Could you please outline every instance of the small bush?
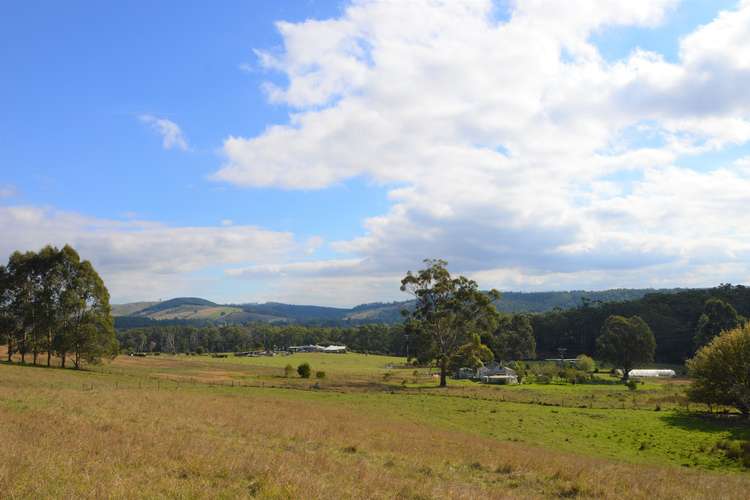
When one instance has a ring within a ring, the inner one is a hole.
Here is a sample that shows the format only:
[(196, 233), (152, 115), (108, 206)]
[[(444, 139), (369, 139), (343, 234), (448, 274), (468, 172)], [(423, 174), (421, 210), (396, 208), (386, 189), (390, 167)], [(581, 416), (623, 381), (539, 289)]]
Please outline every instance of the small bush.
[(594, 370), (595, 366), (594, 360), (590, 357), (584, 354), (578, 355), (575, 362), (576, 368), (585, 372), (590, 372)]
[(301, 378), (305, 378), (306, 379), (310, 377), (311, 373), (311, 368), (309, 364), (310, 363), (301, 363), (297, 368), (297, 372)]
[(326, 376), (326, 375), (325, 371), (316, 371), (316, 378), (320, 379), (324, 379)]
[(291, 364), (287, 364), (284, 369), (284, 374), (286, 378), (289, 378), (291, 375), (294, 369), (292, 365)]
[(200, 346), (195, 349), (195, 353), (198, 355), (201, 355), (205, 352), (203, 347)]
[(633, 380), (628, 380), (628, 381), (626, 384), (626, 385), (630, 391), (635, 391), (637, 388), (637, 382)]

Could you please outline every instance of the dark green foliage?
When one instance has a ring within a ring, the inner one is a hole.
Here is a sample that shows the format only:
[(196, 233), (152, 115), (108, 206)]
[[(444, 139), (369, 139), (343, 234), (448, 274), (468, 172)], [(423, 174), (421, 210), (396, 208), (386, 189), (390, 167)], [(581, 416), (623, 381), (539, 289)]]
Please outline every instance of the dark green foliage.
[(630, 316), (639, 315), (653, 331), (657, 345), (655, 360), (661, 363), (682, 363), (695, 353), (694, 338), (697, 325), (707, 300), (714, 297), (732, 305), (741, 316), (750, 316), (750, 287), (739, 285), (733, 286), (727, 284), (715, 288), (687, 290), (667, 293), (653, 293), (635, 301), (604, 303), (586, 303), (575, 309), (553, 311), (531, 317), (537, 344), (537, 351), (540, 357), (557, 357), (557, 347), (566, 347), (570, 355), (595, 352), (597, 338), (606, 319), (611, 315)]
[(486, 336), (486, 341), (492, 350), (496, 359), (503, 361), (519, 360), (524, 359), (534, 359), (536, 356), (536, 343), (532, 326), (528, 315), (515, 315), (513, 316), (503, 316), (498, 323), (498, 327), (492, 336)]
[(705, 302), (703, 314), (700, 317), (696, 329), (694, 341), (697, 349), (704, 346), (721, 333), (732, 329), (740, 325), (743, 321), (733, 306), (722, 300), (717, 298), (710, 298)]
[(25, 363), (27, 355), (31, 355), (33, 364), (37, 364), (39, 355), (46, 354), (48, 366), (54, 353), (60, 357), (64, 366), (68, 355), (72, 354), (76, 368), (81, 367), (82, 361), (96, 363), (105, 357), (114, 356), (118, 351), (109, 302), (109, 294), (103, 282), (89, 261), (81, 261), (77, 252), (67, 245), (60, 250), (48, 245), (38, 252), (15, 252), (10, 256), (7, 266), (0, 268), (0, 322), (4, 328), (9, 361), (14, 353), (20, 354), (21, 361)]
[(164, 351), (171, 335), (176, 352), (195, 352), (199, 346), (206, 352), (235, 352), (255, 350), (278, 349), (282, 350), (294, 345), (319, 344), (325, 345), (332, 344), (346, 345), (350, 350), (403, 356), (406, 352), (406, 342), (403, 325), (380, 325), (376, 324), (347, 327), (332, 327), (306, 326), (294, 324), (271, 325), (266, 323), (253, 323), (242, 325), (206, 326), (198, 327), (187, 324), (166, 324), (159, 322), (153, 326), (118, 330), (118, 338), (123, 348), (138, 351), (141, 345), (154, 345), (154, 349)]
[(325, 371), (316, 371), (316, 375), (315, 373), (317, 379), (323, 379), (327, 376), (326, 375)]
[(597, 352), (600, 358), (610, 362), (623, 371), (623, 378), (627, 380), (631, 369), (640, 364), (649, 362), (653, 360), (656, 345), (653, 334), (647, 324), (638, 315), (629, 318), (614, 315), (607, 318), (602, 328), (601, 335), (597, 340)]
[(297, 371), (298, 375), (302, 378), (309, 378), (311, 374), (311, 368), (309, 364), (310, 363), (302, 363), (297, 367)]

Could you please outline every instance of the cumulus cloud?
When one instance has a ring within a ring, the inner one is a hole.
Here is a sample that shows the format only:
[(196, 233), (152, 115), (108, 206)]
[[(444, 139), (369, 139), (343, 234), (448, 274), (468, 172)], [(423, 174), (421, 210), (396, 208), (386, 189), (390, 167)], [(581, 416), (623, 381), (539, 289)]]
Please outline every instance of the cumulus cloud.
[(185, 151), (189, 149), (188, 143), (180, 127), (174, 122), (165, 118), (156, 116), (149, 114), (143, 114), (138, 117), (142, 122), (148, 124), (150, 128), (162, 136), (162, 145), (164, 149), (169, 150), (175, 148)]
[(199, 284), (221, 278), (222, 272), (214, 273), (208, 278), (194, 276), (224, 266), (250, 265), (264, 265), (283, 260), (295, 252), (298, 246), (291, 233), (272, 231), (252, 226), (176, 227), (145, 221), (120, 221), (90, 217), (75, 213), (31, 206), (0, 206), (0, 223), (4, 236), (0, 242), (0, 255), (7, 255), (16, 250), (37, 250), (48, 243), (58, 246), (70, 243), (85, 258), (91, 260), (106, 282), (115, 300), (138, 300), (205, 291)]
[[(554, 1), (535, 0), (512, 3), (508, 21), (498, 21), (492, 2), (475, 0), (393, 2), (365, 0), (352, 3), (338, 19), (278, 24), (284, 43), (281, 52), (257, 51), (266, 69), (284, 73), (289, 84), (265, 87), (271, 100), (291, 108), (290, 123), (271, 126), (255, 137), (228, 137), (224, 144), (225, 163), (212, 178), (240, 186), (321, 189), (361, 176), (389, 188), (391, 207), (386, 213), (365, 220), (363, 236), (329, 244), (345, 256), (339, 267), (331, 262), (249, 270), (238, 274), (299, 273), (323, 286), (348, 274), (363, 289), (391, 274), (418, 266), (423, 257), (446, 257), (458, 271), (494, 278), (493, 286), (620, 286), (636, 275), (644, 285), (692, 283), (713, 284), (728, 277), (717, 270), (737, 270), (735, 281), (750, 276), (743, 262), (747, 255), (750, 179), (741, 163), (696, 170), (680, 166), (681, 158), (750, 142), (750, 29), (750, 1), (746, 0), (680, 40), (679, 60), (671, 63), (658, 53), (637, 50), (620, 61), (605, 61), (590, 40), (591, 34), (613, 25), (655, 27), (664, 20), (676, 3), (672, 0)], [(715, 274), (705, 258), (713, 257)]]

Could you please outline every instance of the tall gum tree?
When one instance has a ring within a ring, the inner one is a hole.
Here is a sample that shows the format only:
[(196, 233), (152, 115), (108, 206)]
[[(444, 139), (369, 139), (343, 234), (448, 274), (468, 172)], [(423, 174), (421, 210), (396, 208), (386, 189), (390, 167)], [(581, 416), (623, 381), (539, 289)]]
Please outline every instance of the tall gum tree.
[(498, 320), (498, 313), (492, 302), (499, 299), (500, 293), (494, 289), (486, 293), (480, 290), (476, 282), (463, 276), (452, 277), (447, 269), (447, 262), (439, 259), (425, 259), (425, 268), (415, 273), (409, 271), (401, 282), (401, 290), (411, 294), (416, 300), (415, 309), (408, 314), (407, 323), (408, 332), (418, 335), (422, 347), (421, 358), (434, 360), (440, 370), (440, 387), (447, 386), (447, 373), (453, 357), (460, 353), (460, 348), (473, 340), (475, 335), (480, 336), (485, 333), (494, 331)]

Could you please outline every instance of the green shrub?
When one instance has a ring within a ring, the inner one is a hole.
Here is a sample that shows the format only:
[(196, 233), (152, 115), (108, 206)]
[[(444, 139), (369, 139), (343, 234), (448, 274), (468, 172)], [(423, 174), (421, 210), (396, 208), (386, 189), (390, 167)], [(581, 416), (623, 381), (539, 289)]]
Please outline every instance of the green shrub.
[(631, 391), (635, 391), (637, 388), (637, 383), (636, 381), (631, 379), (625, 384), (628, 388)]
[(195, 353), (198, 355), (202, 355), (205, 352), (203, 347), (199, 346), (195, 349)]
[(284, 374), (286, 378), (289, 378), (291, 375), (294, 369), (292, 365), (291, 364), (287, 364), (284, 369)]
[(595, 363), (593, 359), (585, 354), (582, 354), (576, 357), (575, 367), (584, 372), (592, 372), (595, 368)]
[(326, 376), (326, 375), (325, 371), (316, 371), (316, 378), (320, 379), (324, 379)]
[(310, 363), (304, 363), (300, 364), (297, 368), (297, 372), (301, 378), (309, 378), (311, 374), (311, 368), (309, 364)]

